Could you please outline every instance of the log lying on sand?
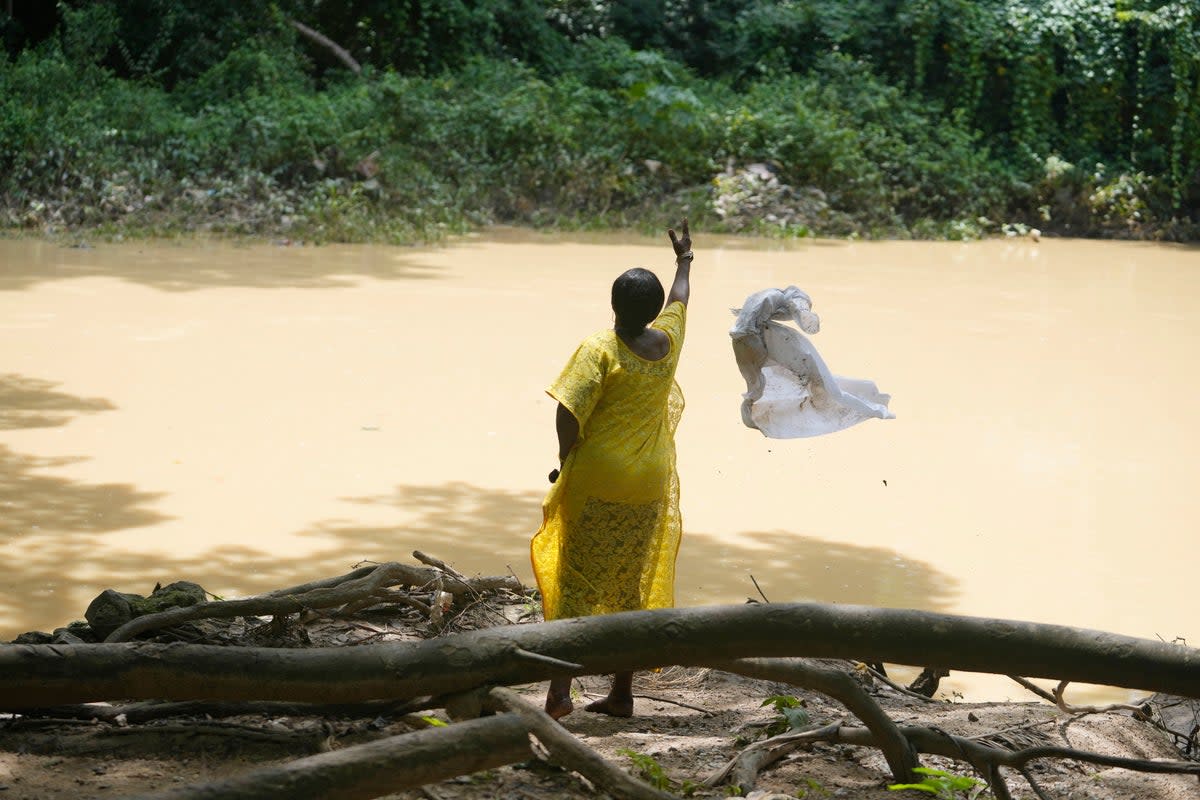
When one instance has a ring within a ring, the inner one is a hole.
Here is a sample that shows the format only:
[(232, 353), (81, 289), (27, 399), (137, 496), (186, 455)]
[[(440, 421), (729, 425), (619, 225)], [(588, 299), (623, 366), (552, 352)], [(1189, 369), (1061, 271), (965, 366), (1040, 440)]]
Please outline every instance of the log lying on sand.
[(519, 762), (532, 756), (526, 724), (516, 715), (504, 714), (443, 727), (433, 728), (299, 759), (282, 765), (253, 770), (226, 780), (175, 789), (142, 800), (264, 800), (268, 798), (287, 798), (291, 800), (349, 800), (353, 798), (372, 798), (456, 776)]
[(234, 648), (179, 644), (12, 645), (0, 648), (0, 710), (13, 711), (52, 705), (120, 699), (284, 700), (322, 703), (406, 698), (463, 691), (480, 686), (525, 683), (563, 675), (602, 674), (670, 665), (706, 666), (744, 657), (809, 657), (877, 660), (969, 671), (1077, 681), (1200, 697), (1200, 649), (1072, 627), (872, 607), (816, 604), (763, 604), (640, 611), (474, 631), (416, 643), (387, 643), (367, 647), (299, 649)]

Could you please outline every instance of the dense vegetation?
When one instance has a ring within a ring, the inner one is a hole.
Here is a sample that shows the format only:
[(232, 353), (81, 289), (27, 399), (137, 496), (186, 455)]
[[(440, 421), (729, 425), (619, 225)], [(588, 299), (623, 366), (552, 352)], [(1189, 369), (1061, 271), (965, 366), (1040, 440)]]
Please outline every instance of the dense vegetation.
[(704, 227), (784, 235), (975, 236), (1028, 226), (1068, 234), (1195, 240), (1200, 220), (1200, 0), (278, 0), (272, 4), (219, 0), (64, 0), (56, 4), (6, 0), (0, 21), (0, 227), (147, 233), (205, 230), (281, 235), (312, 240), (415, 241), (494, 222), (562, 226), (635, 226), (686, 211)]

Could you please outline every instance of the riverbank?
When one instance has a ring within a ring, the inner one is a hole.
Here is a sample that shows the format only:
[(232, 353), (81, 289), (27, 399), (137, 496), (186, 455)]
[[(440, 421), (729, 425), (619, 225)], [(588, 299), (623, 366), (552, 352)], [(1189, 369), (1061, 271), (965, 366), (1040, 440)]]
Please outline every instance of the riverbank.
[[(125, 703), (69, 706), (0, 717), (0, 791), (28, 800), (143, 796), (223, 780), (317, 753), (350, 752), (357, 745), (456, 724), (436, 699), (424, 703), (320, 706), (254, 702)], [(610, 764), (674, 794), (702, 798), (729, 797), (731, 780), (749, 797), (837, 797), (846, 800), (881, 800), (895, 796), (888, 762), (876, 748), (817, 737), (809, 744), (787, 747), (749, 772), (739, 756), (777, 741), (770, 736), (825, 731), (839, 721), (854, 728), (861, 724), (831, 697), (781, 682), (758, 680), (709, 669), (669, 667), (657, 673), (640, 673), (635, 683), (635, 716), (626, 720), (577, 711), (561, 720), (566, 731)], [(1123, 711), (1068, 713), (1043, 702), (968, 703), (929, 699), (880, 679), (850, 662), (820, 661), (809, 665), (854, 676), (869, 702), (907, 730), (925, 729), (1004, 752), (1056, 747), (1076, 752), (1036, 758), (1022, 771), (1004, 770), (1005, 785), (1017, 798), (1031, 795), (1031, 779), (1047, 797), (1099, 800), (1187, 800), (1196, 796), (1196, 776), (1154, 775), (1115, 766), (1109, 759), (1179, 762), (1184, 756), (1162, 724), (1167, 712), (1178, 707), (1166, 698), (1147, 698), (1142, 719)], [(384, 602), (326, 606), (272, 617), (217, 615), (221, 604), (210, 603), (207, 615), (151, 633), (155, 640), (221, 644), (225, 647), (359, 647), (377, 643), (416, 641), (494, 625), (520, 625), (538, 621), (536, 596), (503, 578), (465, 578), (438, 568), (392, 566), (408, 585), (432, 578), (447, 590), (393, 590)], [(386, 796), (397, 800), (501, 798), (591, 798), (596, 790), (552, 756), (465, 774)], [(352, 580), (329, 580), (296, 588), (268, 603), (338, 591), (349, 595), (373, 590)], [(962, 781), (973, 771), (960, 760), (926, 753), (921, 763)], [(577, 708), (606, 692), (604, 676), (575, 680)], [(547, 686), (542, 682), (514, 687), (529, 702), (539, 707)], [(69, 653), (72, 637), (95, 635), (88, 625), (52, 634)], [(1177, 722), (1175, 740), (1194, 755), (1195, 735)], [(94, 603), (87, 616), (97, 626), (102, 616)], [(182, 589), (167, 587), (162, 596), (183, 597)], [(950, 779), (933, 775), (928, 786)]]
[[(0, 532), (11, 560), (0, 593), (0, 640), (72, 619), (105, 586), (136, 592), (188, 578), (223, 596), (247, 596), (436, 543), (467, 574), (504, 566), (529, 581), (529, 548), (554, 457), (553, 404), (542, 390), (582, 338), (611, 323), (606, 296), (615, 273), (631, 266), (671, 267), (670, 244), (665, 235), (552, 235), (521, 230), (497, 230), (437, 247), (305, 246), (203, 240), (62, 246), (38, 240), (0, 240), (0, 323), (5, 369), (0, 378)], [(1186, 483), (1196, 473), (1200, 420), (1173, 399), (1197, 393), (1196, 375), (1180, 368), (1200, 331), (1200, 253), (1179, 245), (1017, 237), (970, 243), (790, 241), (708, 236), (698, 248), (686, 350), (678, 375), (688, 404), (677, 435), (685, 532), (676, 580), (679, 607), (743, 603), (747, 598), (870, 605), (1066, 624), (1148, 638), (1200, 640), (1186, 595), (1190, 564), (1184, 559), (1130, 571), (1130, 531), (1140, 531), (1137, 546), (1164, 552), (1187, 551), (1200, 500)], [(745, 385), (729, 350), (730, 311), (754, 291), (791, 284), (810, 293), (823, 328), (812, 340), (835, 373), (870, 379), (892, 396), (897, 417), (811, 440), (770, 440), (743, 425), (738, 411)], [(1013, 697), (1013, 683), (964, 673), (942, 684), (973, 702)], [(1074, 703), (1121, 700), (1074, 685)], [(1153, 375), (1156, 392), (1111, 392), (1112, 385), (1139, 386)]]

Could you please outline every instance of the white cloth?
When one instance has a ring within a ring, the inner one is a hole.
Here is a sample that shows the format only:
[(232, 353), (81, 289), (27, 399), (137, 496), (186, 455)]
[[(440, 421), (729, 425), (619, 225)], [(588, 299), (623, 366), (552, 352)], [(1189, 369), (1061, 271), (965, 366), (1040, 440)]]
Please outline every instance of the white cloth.
[(891, 396), (881, 393), (872, 381), (834, 376), (808, 338), (794, 328), (772, 321), (791, 319), (807, 334), (819, 332), (819, 317), (813, 312), (811, 298), (793, 285), (783, 290), (769, 289), (750, 295), (742, 308), (733, 310), (737, 319), (730, 331), (737, 363), (747, 385), (741, 410), (743, 423), (771, 438), (794, 438), (816, 436), (838, 431), (872, 418), (889, 419), (895, 416), (887, 407)]

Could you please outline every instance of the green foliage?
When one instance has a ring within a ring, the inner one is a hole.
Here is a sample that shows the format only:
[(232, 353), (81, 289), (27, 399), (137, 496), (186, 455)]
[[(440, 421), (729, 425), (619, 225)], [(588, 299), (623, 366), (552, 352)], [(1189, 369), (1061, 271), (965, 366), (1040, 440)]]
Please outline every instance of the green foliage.
[(811, 778), (806, 778), (804, 787), (799, 788), (796, 793), (797, 798), (805, 799), (809, 797), (813, 799), (827, 797), (832, 793), (819, 782)]
[[(239, 233), (279, 232), (319, 240), (413, 241), (495, 222), (572, 227), (647, 225), (674, 206), (708, 228), (771, 235), (978, 236), (1016, 224), (1077, 235), (1190, 238), (1200, 225), (1200, 0), (612, 0), (282, 0), (262, 5), (220, 0), (63, 0), (55, 27), (35, 45), (29, 18), (0, 20), (11, 54), (0, 59), (0, 225), (210, 229)], [(292, 20), (314, 28), (345, 48), (367, 68), (358, 77), (292, 27)]]
[(955, 775), (942, 770), (920, 767), (916, 767), (913, 771), (925, 776), (919, 783), (903, 784), (891, 784), (887, 787), (889, 791), (914, 790), (931, 794), (940, 800), (955, 800), (977, 787), (984, 785), (982, 781), (969, 777)]
[(761, 703), (762, 707), (773, 706), (780, 716), (769, 724), (764, 730), (764, 735), (769, 737), (795, 730), (803, 730), (811, 725), (811, 718), (806, 709), (806, 703), (802, 700), (790, 695), (779, 695), (768, 698)]
[(619, 754), (628, 757), (642, 779), (655, 788), (663, 791), (676, 792), (682, 796), (690, 798), (702, 785), (686, 779), (681, 782), (677, 782), (670, 778), (656, 759), (652, 756), (627, 749), (618, 750)]
[(626, 748), (618, 750), (619, 754), (628, 757), (642, 778), (654, 788), (665, 791), (670, 789), (673, 782), (656, 759), (649, 755), (641, 753)]

